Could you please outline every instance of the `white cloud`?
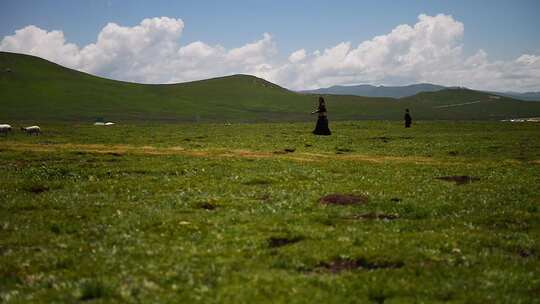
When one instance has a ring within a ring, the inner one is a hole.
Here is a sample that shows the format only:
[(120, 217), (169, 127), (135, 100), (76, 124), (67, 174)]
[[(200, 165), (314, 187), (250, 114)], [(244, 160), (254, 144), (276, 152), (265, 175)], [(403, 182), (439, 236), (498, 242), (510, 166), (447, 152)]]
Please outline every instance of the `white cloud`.
[(72, 67), (76, 66), (80, 50), (75, 44), (67, 43), (66, 42), (62, 31), (52, 31), (48, 32), (32, 25), (17, 30), (13, 36), (7, 36), (3, 38), (0, 44), (0, 50), (29, 54), (49, 59), (49, 60)]
[(305, 59), (306, 57), (306, 53), (305, 49), (301, 49), (294, 52), (289, 56), (288, 60), (292, 63), (296, 63), (301, 61)]
[(228, 50), (218, 44), (214, 46), (198, 41), (182, 46), (181, 41), (184, 24), (182, 20), (164, 17), (145, 19), (138, 25), (130, 27), (109, 23), (100, 31), (96, 42), (82, 47), (67, 42), (61, 31), (47, 31), (34, 26), (28, 26), (16, 31), (14, 35), (4, 37), (0, 43), (0, 50), (36, 55), (72, 68), (115, 79), (149, 83), (167, 83), (193, 80), (236, 73), (250, 73), (275, 82), (288, 88), (301, 89), (340, 84), (370, 83), (375, 84), (401, 84), (417, 82), (430, 82), (448, 85), (457, 85), (480, 89), (499, 90), (540, 90), (540, 55), (524, 54), (515, 60), (503, 61), (490, 61), (487, 52), (480, 50), (468, 57), (463, 54), (461, 41), (464, 34), (464, 25), (451, 16), (442, 14), (431, 16), (421, 14), (414, 25), (398, 25), (390, 32), (362, 42), (355, 46), (350, 42), (343, 42), (320, 51), (316, 50), (311, 52), (301, 49), (294, 52), (285, 61), (277, 59), (278, 51), (272, 36), (265, 32), (259, 40)]

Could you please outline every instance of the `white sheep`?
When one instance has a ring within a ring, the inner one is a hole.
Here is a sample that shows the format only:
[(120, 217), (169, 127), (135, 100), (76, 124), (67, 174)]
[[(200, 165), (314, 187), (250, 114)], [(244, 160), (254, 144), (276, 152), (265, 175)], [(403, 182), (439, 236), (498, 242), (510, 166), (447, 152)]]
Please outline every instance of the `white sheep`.
[(39, 135), (41, 132), (41, 130), (39, 126), (30, 126), (28, 127), (21, 127), (21, 130), (26, 132), (29, 135), (36, 134), (34, 135)]
[(11, 125), (7, 124), (0, 124), (0, 134), (4, 135), (5, 137), (10, 131), (11, 133), (12, 128)]
[(94, 125), (97, 126), (111, 126), (117, 124), (113, 122), (95, 122)]

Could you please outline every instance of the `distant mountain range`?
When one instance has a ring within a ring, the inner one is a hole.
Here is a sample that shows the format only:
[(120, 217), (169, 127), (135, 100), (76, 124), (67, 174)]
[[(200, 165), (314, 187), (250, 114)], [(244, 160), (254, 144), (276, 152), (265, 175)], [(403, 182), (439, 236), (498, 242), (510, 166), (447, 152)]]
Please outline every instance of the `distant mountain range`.
[(523, 93), (513, 92), (488, 92), (491, 93), (496, 94), (498, 95), (512, 98), (527, 101), (540, 101), (540, 92), (527, 92)]
[(357, 85), (347, 86), (337, 85), (326, 88), (322, 88), (311, 90), (301, 91), (302, 93), (321, 94), (350, 95), (370, 97), (380, 97), (401, 98), (415, 95), (422, 92), (433, 92), (442, 90), (448, 88), (443, 86), (426, 83), (422, 83), (420, 84), (416, 84), (404, 86), (384, 86), (362, 85)]
[[(457, 87), (449, 87), (427, 83), (422, 83), (418, 84), (415, 84), (403, 86), (384, 86), (362, 85), (357, 85), (345, 86), (339, 85), (311, 90), (300, 91), (300, 93), (321, 94), (348, 95), (371, 97), (379, 97), (402, 98), (412, 96), (424, 92), (434, 92), (446, 89), (451, 89)], [(512, 92), (494, 92), (492, 91), (487, 93), (528, 101), (540, 101), (540, 92), (528, 92), (524, 93)]]

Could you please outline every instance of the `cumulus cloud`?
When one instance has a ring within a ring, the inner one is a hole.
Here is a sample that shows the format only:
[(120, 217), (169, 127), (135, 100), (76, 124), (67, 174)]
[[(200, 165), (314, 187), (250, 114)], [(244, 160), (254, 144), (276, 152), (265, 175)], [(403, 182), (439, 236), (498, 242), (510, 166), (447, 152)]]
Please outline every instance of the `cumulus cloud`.
[(292, 63), (296, 63), (301, 61), (305, 59), (306, 57), (306, 53), (305, 49), (301, 49), (294, 52), (289, 56), (288, 60)]
[(457, 85), (480, 89), (499, 90), (540, 90), (540, 55), (524, 54), (514, 60), (502, 61), (490, 61), (487, 51), (479, 50), (472, 56), (464, 56), (461, 40), (464, 34), (464, 25), (449, 15), (442, 14), (431, 16), (422, 14), (415, 25), (400, 24), (388, 33), (356, 44), (346, 41), (322, 50), (308, 51), (300, 49), (290, 54), (286, 61), (279, 60), (278, 50), (273, 38), (269, 33), (264, 33), (260, 39), (232, 49), (197, 41), (186, 45), (180, 42), (184, 26), (183, 20), (165, 17), (144, 19), (140, 24), (130, 27), (109, 23), (100, 32), (95, 43), (80, 47), (67, 41), (61, 31), (47, 31), (31, 25), (18, 30), (13, 35), (4, 37), (0, 43), (0, 50), (36, 55), (66, 66), (113, 79), (150, 83), (167, 83), (193, 80), (236, 73), (253, 74), (292, 89), (303, 89), (340, 84), (402, 84), (418, 82), (430, 82), (448, 85)]
[(52, 31), (48, 32), (35, 26), (31, 25), (18, 30), (17, 30), (13, 36), (7, 36), (3, 38), (0, 44), (0, 50), (22, 53), (38, 56), (59, 63), (72, 67), (76, 66), (78, 62), (78, 58), (80, 51), (78, 47), (75, 44), (67, 43), (66, 42), (63, 32), (59, 31)]

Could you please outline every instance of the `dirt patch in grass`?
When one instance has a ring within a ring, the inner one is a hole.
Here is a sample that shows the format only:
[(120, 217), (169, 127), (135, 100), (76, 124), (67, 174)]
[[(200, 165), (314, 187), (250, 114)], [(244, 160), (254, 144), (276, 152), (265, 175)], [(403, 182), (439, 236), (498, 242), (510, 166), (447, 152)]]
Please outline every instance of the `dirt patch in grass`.
[(32, 184), (34, 185), (29, 185), (24, 187), (24, 190), (31, 193), (38, 194), (46, 192), (50, 190), (50, 189), (48, 186), (40, 184)]
[(297, 150), (294, 148), (286, 148), (284, 149), (279, 151), (275, 151), (272, 153), (277, 154), (284, 154), (293, 153)]
[(198, 204), (198, 208), (208, 210), (214, 210), (218, 207), (216, 205), (209, 202), (202, 202)]
[(517, 249), (517, 253), (520, 257), (524, 258), (528, 258), (531, 257), (535, 255), (535, 250), (532, 248), (519, 248)]
[(370, 261), (365, 258), (349, 258), (345, 259), (341, 258), (336, 258), (329, 261), (325, 261), (321, 262), (314, 267), (311, 271), (314, 272), (326, 272), (336, 274), (346, 271), (365, 270), (392, 269), (395, 269), (403, 267), (404, 263), (400, 261)]
[(457, 186), (458, 185), (462, 185), (474, 182), (475, 181), (479, 181), (480, 179), (481, 178), (462, 175), (464, 176), (448, 176), (436, 177), (436, 179), (437, 179), (449, 182), (455, 182)]
[(281, 247), (284, 246), (302, 241), (305, 238), (301, 236), (296, 236), (292, 237), (270, 237), (267, 241), (268, 247), (273, 248)]
[(258, 200), (262, 201), (262, 202), (266, 203), (270, 202), (271, 198), (270, 194), (266, 193), (262, 194), (259, 198), (258, 196)]
[(355, 151), (349, 148), (336, 147), (335, 150), (336, 150), (336, 154), (342, 154), (351, 152)]
[(368, 202), (368, 197), (363, 195), (353, 194), (330, 194), (320, 198), (319, 201), (321, 204), (330, 205), (347, 205), (364, 204)]
[(523, 258), (526, 258), (531, 257), (535, 255), (534, 249), (530, 248), (519, 248), (518, 251), (518, 255)]
[(267, 185), (272, 184), (273, 181), (268, 179), (260, 178), (253, 178), (253, 179), (243, 182), (244, 185)]
[(357, 220), (394, 220), (399, 218), (399, 215), (390, 213), (390, 214), (371, 212), (367, 212), (369, 213), (365, 213), (346, 217), (344, 217), (344, 219)]

